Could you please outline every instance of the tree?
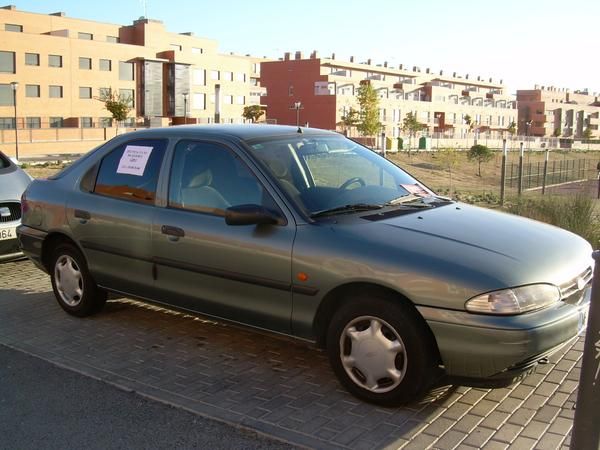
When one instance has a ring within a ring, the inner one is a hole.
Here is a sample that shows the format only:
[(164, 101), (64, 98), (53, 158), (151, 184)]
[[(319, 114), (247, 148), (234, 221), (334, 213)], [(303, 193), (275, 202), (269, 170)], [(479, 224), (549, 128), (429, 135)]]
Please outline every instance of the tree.
[(407, 113), (403, 120), (402, 131), (409, 134), (408, 154), (410, 155), (411, 146), (413, 137), (416, 137), (416, 134), (426, 128), (427, 128), (427, 125), (419, 122), (415, 114), (414, 115), (412, 111)]
[(100, 96), (96, 99), (104, 103), (105, 109), (109, 111), (116, 122), (118, 131), (119, 123), (124, 121), (133, 107), (133, 99), (128, 95), (123, 95), (112, 89), (108, 89), (107, 91), (101, 91)]
[(435, 156), (440, 162), (444, 168), (448, 170), (449, 176), (449, 196), (452, 197), (453, 188), (452, 183), (452, 171), (459, 161), (459, 154), (455, 148), (445, 148), (436, 152)]
[(357, 124), (357, 128), (361, 135), (366, 136), (373, 136), (377, 134), (381, 128), (382, 124), (379, 120), (379, 99), (376, 91), (370, 83), (365, 83), (358, 88), (357, 95), (357, 99), (360, 106), (359, 120)]
[(476, 130), (477, 128), (477, 123), (474, 121), (473, 120), (469, 114), (468, 114), (464, 116), (464, 121), (465, 123), (468, 127), (468, 133), (470, 133)]
[(242, 115), (245, 119), (249, 120), (253, 123), (254, 123), (264, 114), (264, 110), (261, 109), (260, 105), (252, 105), (248, 106), (245, 106), (243, 110)]
[(560, 127), (559, 127), (554, 130), (553, 135), (555, 137), (560, 137), (562, 133), (562, 131)]
[(348, 132), (352, 130), (351, 129), (359, 124), (360, 118), (359, 111), (358, 111), (351, 107), (341, 117), (341, 122), (344, 127), (344, 131)]
[(477, 144), (473, 145), (467, 153), (468, 160), (476, 160), (478, 163), (478, 176), (481, 177), (481, 164), (488, 161), (493, 158), (493, 151), (484, 145)]
[(517, 126), (516, 122), (512, 121), (509, 125), (507, 129), (508, 133), (512, 136), (510, 137), (514, 136), (515, 133), (516, 135), (517, 130)]
[(593, 132), (589, 126), (585, 128), (585, 129), (583, 132), (583, 138), (587, 140), (589, 140), (593, 138)]

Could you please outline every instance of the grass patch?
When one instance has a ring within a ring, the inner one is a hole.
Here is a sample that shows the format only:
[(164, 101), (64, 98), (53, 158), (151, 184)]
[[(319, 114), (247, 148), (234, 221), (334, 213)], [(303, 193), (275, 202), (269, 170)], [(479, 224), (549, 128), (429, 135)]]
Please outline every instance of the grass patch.
[(596, 214), (594, 200), (585, 194), (578, 194), (573, 196), (551, 196), (539, 198), (518, 198), (506, 207), (508, 212), (548, 223), (568, 230), (584, 238), (597, 250), (600, 246), (600, 223)]

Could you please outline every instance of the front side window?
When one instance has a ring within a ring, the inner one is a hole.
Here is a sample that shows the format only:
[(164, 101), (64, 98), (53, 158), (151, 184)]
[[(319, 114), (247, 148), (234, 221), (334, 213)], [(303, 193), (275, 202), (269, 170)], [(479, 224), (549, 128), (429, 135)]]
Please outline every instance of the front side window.
[(416, 180), (395, 165), (364, 147), (341, 136), (317, 136), (309, 137), (296, 136), (283, 139), (262, 141), (257, 139), (250, 141), (252, 153), (260, 161), (284, 191), (309, 215), (334, 208), (357, 204), (383, 205), (421, 189)]
[(187, 141), (180, 141), (176, 146), (171, 172), (169, 188), (169, 207), (184, 209), (223, 216), (228, 207), (249, 204), (261, 205), (270, 209), (276, 209), (272, 199), (246, 165), (227, 148), (221, 145), (207, 142)]
[(167, 140), (137, 140), (121, 145), (104, 157), (100, 164), (93, 193), (136, 202), (152, 204), (155, 198), (157, 182), (164, 154), (167, 144)]

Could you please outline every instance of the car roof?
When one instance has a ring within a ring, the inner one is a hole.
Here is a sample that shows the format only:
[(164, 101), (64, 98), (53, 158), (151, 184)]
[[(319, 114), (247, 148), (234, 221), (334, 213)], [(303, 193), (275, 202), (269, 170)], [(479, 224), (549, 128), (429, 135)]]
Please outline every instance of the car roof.
[(153, 128), (135, 131), (122, 136), (142, 138), (175, 137), (187, 137), (191, 138), (206, 137), (224, 137), (235, 138), (246, 141), (258, 138), (269, 138), (297, 134), (317, 135), (316, 134), (336, 135), (339, 133), (313, 128), (299, 127), (283, 125), (249, 124), (204, 124), (202, 125), (182, 125), (158, 128)]

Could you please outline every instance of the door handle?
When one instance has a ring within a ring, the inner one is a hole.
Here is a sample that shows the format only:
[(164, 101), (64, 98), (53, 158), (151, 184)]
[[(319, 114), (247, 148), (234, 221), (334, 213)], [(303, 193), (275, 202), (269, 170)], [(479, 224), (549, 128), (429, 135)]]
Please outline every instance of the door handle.
[(166, 234), (165, 235), (177, 237), (177, 238), (186, 236), (184, 230), (178, 227), (166, 225), (162, 225), (161, 230), (162, 234)]
[(91, 219), (91, 214), (87, 211), (76, 209), (75, 208), (74, 214), (75, 218), (76, 218), (80, 219), (80, 223), (84, 224), (89, 220)]

